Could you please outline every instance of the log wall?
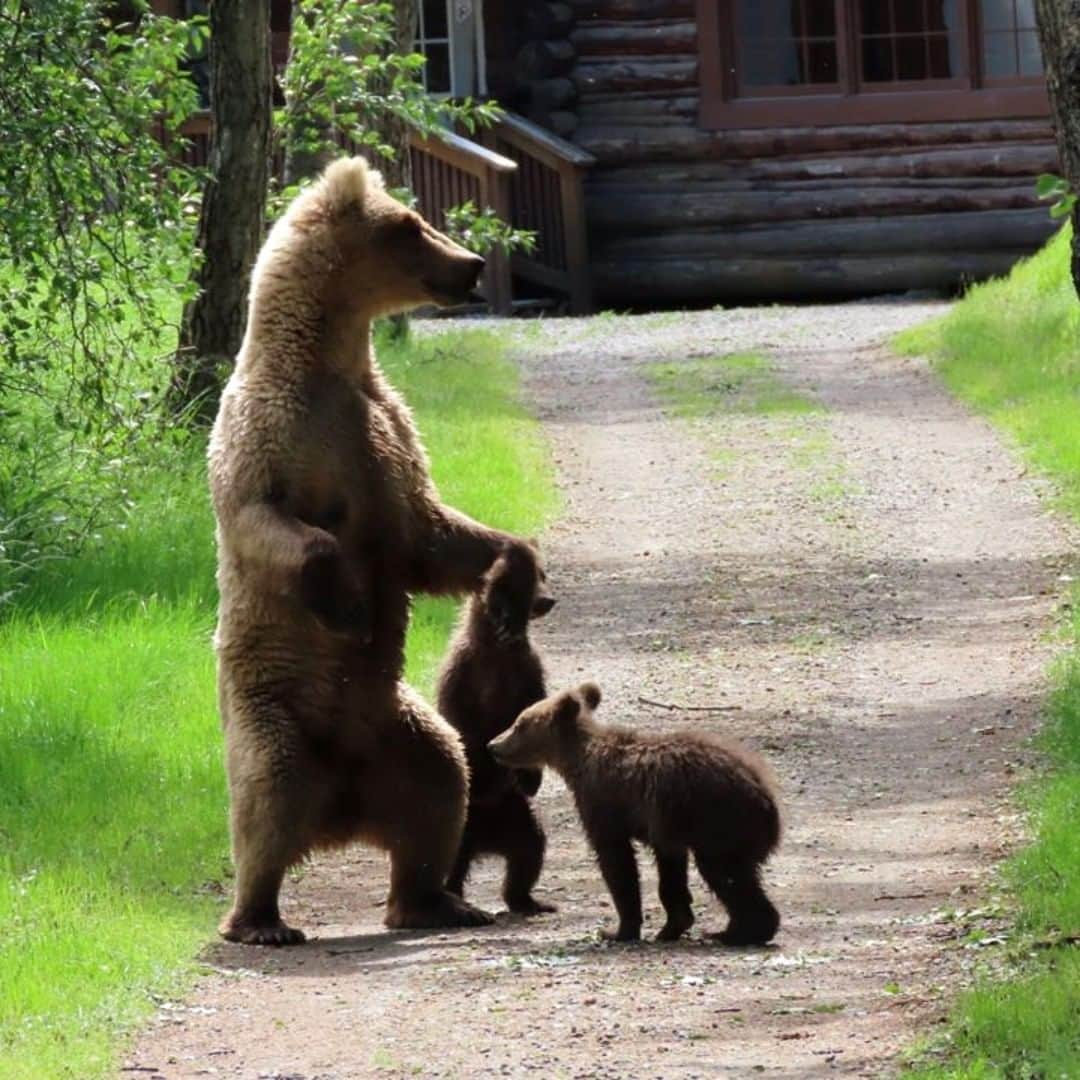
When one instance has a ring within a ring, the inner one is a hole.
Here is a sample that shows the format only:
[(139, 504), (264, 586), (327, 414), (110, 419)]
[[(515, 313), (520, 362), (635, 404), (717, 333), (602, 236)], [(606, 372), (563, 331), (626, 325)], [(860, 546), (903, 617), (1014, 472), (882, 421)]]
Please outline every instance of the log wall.
[(574, 65), (558, 70), (560, 110), (575, 114), (574, 141), (598, 158), (585, 187), (590, 255), (596, 299), (603, 305), (656, 305), (802, 297), (837, 297), (916, 288), (950, 288), (1006, 270), (1020, 256), (1035, 250), (1053, 231), (1045, 207), (1033, 197), (1034, 176), (1058, 167), (1049, 119), (1034, 119), (708, 131), (698, 127), (699, 86), (695, 0), (566, 0), (575, 20), (567, 35), (574, 52)]

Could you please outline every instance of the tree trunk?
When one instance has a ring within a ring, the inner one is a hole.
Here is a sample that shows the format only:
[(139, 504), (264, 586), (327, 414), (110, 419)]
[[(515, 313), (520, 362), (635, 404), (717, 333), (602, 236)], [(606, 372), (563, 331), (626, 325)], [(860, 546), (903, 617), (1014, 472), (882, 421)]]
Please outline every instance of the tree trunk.
[[(383, 160), (378, 163), (388, 188), (412, 189), (412, 180), (408, 124), (388, 116), (380, 126), (383, 141), (394, 148), (396, 154), (392, 160)], [(413, 52), (418, 18), (417, 0), (394, 0), (395, 28), (394, 51), (403, 55)], [(409, 336), (409, 317), (403, 313), (391, 316), (388, 320), (391, 336), (399, 341)]]
[(201, 208), (198, 243), (202, 257), (195, 277), (200, 292), (185, 308), (173, 382), (173, 401), (179, 410), (192, 410), (201, 419), (212, 417), (225, 371), (238, 351), (244, 334), (250, 273), (263, 237), (271, 145), (272, 99), (269, 11), (268, 0), (215, 0), (210, 6), (210, 100), (213, 119), (211, 169)]
[[(1080, 0), (1036, 0), (1036, 13), (1058, 148), (1063, 173), (1074, 192), (1080, 193)], [(1074, 288), (1080, 297), (1080, 215), (1075, 208), (1072, 217), (1073, 226), (1071, 271)]]
[[(382, 140), (395, 149), (394, 161), (382, 161), (380, 167), (389, 188), (411, 188), (411, 175), (408, 125), (392, 117), (387, 117), (381, 127)], [(418, 18), (417, 0), (394, 0), (395, 28), (394, 51), (404, 56), (413, 52)]]

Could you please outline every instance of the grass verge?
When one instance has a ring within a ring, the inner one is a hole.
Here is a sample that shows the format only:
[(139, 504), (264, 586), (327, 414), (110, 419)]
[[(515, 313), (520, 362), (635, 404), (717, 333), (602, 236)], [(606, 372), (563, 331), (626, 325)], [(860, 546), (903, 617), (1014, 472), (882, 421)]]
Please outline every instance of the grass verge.
[[(1017, 928), (1010, 948), (1011, 976), (986, 978), (957, 1001), (946, 1036), (907, 1075), (910, 1080), (1070, 1077), (1080, 1075), (1080, 802), (1080, 598), (1076, 594), (1067, 628), (1072, 647), (1056, 668), (1041, 741), (1048, 761), (1048, 773), (1021, 793), (1031, 818), (1034, 840), (1005, 866), (1005, 876), (1018, 902)], [(1069, 234), (1065, 229), (1034, 257), (1019, 264), (1009, 276), (974, 288), (944, 316), (900, 335), (895, 343), (903, 353), (928, 355), (950, 389), (1011, 434), (1030, 462), (1053, 478), (1065, 510), (1080, 518), (1080, 424), (1076, 423), (1080, 392), (1080, 310), (1069, 276)]]
[[(228, 887), (226, 802), (210, 643), (214, 614), (212, 519), (206, 497), (201, 446), (194, 442), (174, 447), (132, 479), (134, 495), (126, 522), (99, 535), (76, 559), (56, 563), (32, 579), (0, 627), (0, 921), (0, 1078), (100, 1077), (114, 1068), (122, 1035), (148, 1013), (156, 997), (177, 992), (192, 970), (196, 951), (211, 933)], [(452, 330), (381, 349), (382, 364), (415, 409), (444, 499), (491, 524), (524, 533), (537, 529), (556, 506), (552, 477), (537, 426), (519, 404), (516, 374), (495, 334)], [(410, 679), (428, 690), (456, 609), (451, 602), (419, 602), (410, 631), (407, 668)]]

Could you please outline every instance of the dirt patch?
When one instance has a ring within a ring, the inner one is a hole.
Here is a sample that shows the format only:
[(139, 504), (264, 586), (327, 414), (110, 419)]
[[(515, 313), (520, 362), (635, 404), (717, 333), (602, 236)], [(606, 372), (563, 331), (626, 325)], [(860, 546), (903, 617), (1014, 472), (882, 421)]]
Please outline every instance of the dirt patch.
[[(164, 1007), (129, 1055), (140, 1076), (291, 1078), (540, 1076), (589, 1078), (886, 1075), (900, 1049), (939, 1014), (978, 954), (958, 944), (990, 869), (1017, 836), (1017, 821), (1004, 797), (1025, 763), (1050, 649), (1046, 641), (1071, 539), (995, 432), (950, 399), (920, 362), (893, 358), (880, 344), (887, 334), (933, 314), (932, 304), (868, 304), (563, 321), (518, 330), (528, 390), (555, 446), (566, 513), (543, 541), (558, 606), (537, 633), (553, 689), (594, 677), (605, 690), (604, 717), (643, 726), (713, 725), (765, 751), (780, 775), (789, 829), (767, 883), (785, 921), (775, 947), (726, 950), (702, 939), (724, 919), (699, 882), (693, 882), (698, 923), (691, 939), (674, 947), (605, 945), (595, 934), (613, 915), (563, 787), (549, 775), (538, 797), (551, 845), (538, 895), (560, 904), (559, 914), (525, 922), (507, 917), (479, 932), (387, 934), (379, 926), (387, 873), (381, 857), (361, 849), (317, 861), (284, 890), (284, 909), (315, 941), (288, 952), (213, 945), (209, 970), (187, 1002)], [(690, 422), (666, 413), (648, 376), (652, 364), (738, 351), (762, 352), (783, 384), (822, 408), (798, 416), (736, 408)], [(484, 863), (474, 874), (470, 898), (496, 906), (501, 867)], [(641, 858), (648, 935), (662, 924), (651, 863)], [(663, 705), (732, 706), (693, 714)]]

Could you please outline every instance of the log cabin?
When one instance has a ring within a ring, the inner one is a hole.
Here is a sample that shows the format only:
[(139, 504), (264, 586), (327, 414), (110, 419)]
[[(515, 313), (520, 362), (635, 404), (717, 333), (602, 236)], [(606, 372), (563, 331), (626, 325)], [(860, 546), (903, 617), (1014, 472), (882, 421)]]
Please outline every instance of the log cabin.
[[(508, 110), (507, 121), (483, 137), (484, 166), (469, 158), (475, 143), (460, 138), (454, 154), (422, 139), (414, 149), (415, 184), (424, 210), (435, 217), (462, 192), (487, 202), (516, 224), (538, 231), (538, 253), (504, 262), (494, 306), (507, 311), (511, 295), (565, 295), (572, 309), (725, 304), (744, 301), (849, 297), (910, 290), (950, 290), (1007, 270), (1017, 258), (1035, 250), (1055, 228), (1033, 191), (1036, 175), (1058, 168), (1032, 0), (418, 0), (417, 48), (427, 56), (426, 79), (430, 93), (494, 98)], [(287, 46), (288, 0), (273, 0), (275, 53), (283, 60)]]

